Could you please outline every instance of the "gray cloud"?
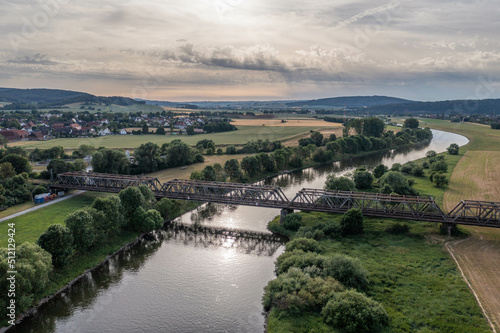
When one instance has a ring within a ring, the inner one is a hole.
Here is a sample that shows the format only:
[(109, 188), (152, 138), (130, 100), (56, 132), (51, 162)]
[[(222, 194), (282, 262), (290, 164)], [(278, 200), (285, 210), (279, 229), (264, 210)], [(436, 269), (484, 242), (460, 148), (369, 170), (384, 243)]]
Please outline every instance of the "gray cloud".
[(7, 62), (10, 63), (16, 64), (33, 65), (42, 65), (46, 66), (57, 65), (58, 63), (54, 61), (48, 59), (47, 55), (38, 53), (37, 53), (33, 55), (29, 55), (19, 56), (12, 59), (8, 59)]

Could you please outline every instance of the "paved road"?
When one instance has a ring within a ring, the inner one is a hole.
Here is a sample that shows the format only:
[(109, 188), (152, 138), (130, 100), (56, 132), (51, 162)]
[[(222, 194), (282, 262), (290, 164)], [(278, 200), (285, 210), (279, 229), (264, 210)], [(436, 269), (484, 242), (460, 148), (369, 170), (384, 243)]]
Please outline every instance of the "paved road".
[(48, 206), (68, 199), (86, 192), (87, 191), (75, 191), (77, 192), (71, 194), (54, 200), (28, 209), (11, 215), (0, 219), (0, 222), (25, 214)]

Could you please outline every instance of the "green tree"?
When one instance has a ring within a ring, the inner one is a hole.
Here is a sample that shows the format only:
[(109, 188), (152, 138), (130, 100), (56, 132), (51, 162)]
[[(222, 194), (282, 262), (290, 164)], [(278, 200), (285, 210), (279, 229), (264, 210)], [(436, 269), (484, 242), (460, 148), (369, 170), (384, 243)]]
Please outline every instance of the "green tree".
[(435, 157), (437, 155), (436, 151), (432, 150), (430, 150), (426, 152), (426, 157), (429, 158)]
[(163, 198), (155, 204), (154, 209), (155, 209), (161, 214), (162, 218), (166, 220), (169, 216), (173, 215), (173, 214), (178, 208), (177, 209), (177, 204), (172, 200), (167, 198)]
[(146, 185), (142, 184), (138, 186), (138, 188), (143, 196), (144, 197), (144, 201), (143, 208), (148, 209), (149, 209), (154, 206), (156, 202), (156, 198), (153, 191)]
[(436, 188), (445, 188), (448, 184), (449, 182), (445, 174), (441, 173), (435, 173), (432, 180)]
[(95, 147), (91, 145), (81, 144), (77, 150), (80, 156), (81, 157), (85, 157), (90, 155), (95, 151)]
[(47, 170), (49, 173), (52, 172), (54, 177), (61, 173), (70, 172), (68, 171), (73, 171), (73, 169), (71, 163), (67, 162), (62, 159), (56, 158), (58, 159), (55, 159), (51, 160), (47, 167)]
[(165, 151), (167, 158), (168, 167), (174, 167), (188, 165), (194, 163), (194, 155), (195, 155), (190, 147), (179, 139), (175, 139), (168, 146)]
[(388, 170), (388, 167), (382, 164), (378, 164), (373, 170), (373, 175), (375, 178), (379, 178), (383, 176)]
[(144, 122), (142, 128), (142, 134), (149, 134), (149, 128), (146, 122)]
[(253, 156), (248, 156), (244, 158), (243, 159), (241, 163), (241, 169), (247, 173), (250, 177), (252, 177), (256, 175), (260, 172), (260, 164), (258, 160)]
[(71, 214), (66, 217), (65, 222), (66, 226), (70, 231), (73, 237), (74, 245), (76, 250), (82, 253), (94, 245), (98, 236), (98, 230), (95, 229), (93, 216), (88, 210), (84, 209), (80, 209)]
[(369, 137), (374, 137), (378, 138), (382, 137), (385, 129), (385, 125), (384, 121), (376, 117), (369, 117), (371, 118), (367, 118), (363, 119), (363, 126), (362, 133), (358, 133), (363, 135)]
[(55, 224), (50, 226), (46, 231), (39, 236), (37, 243), (40, 247), (52, 255), (52, 261), (55, 267), (62, 267), (67, 263), (68, 257), (73, 254), (73, 236), (68, 228), (59, 224)]
[(226, 150), (226, 154), (236, 154), (237, 152), (235, 146), (231, 145), (227, 147)]
[(146, 212), (146, 218), (147, 218), (151, 219), (154, 223), (154, 228), (156, 229), (161, 229), (159, 228), (163, 227), (164, 221), (160, 212), (155, 209), (151, 209)]
[(446, 173), (448, 169), (448, 166), (446, 162), (447, 161), (441, 160), (433, 163), (432, 164), (430, 168), (432, 172), (441, 172)]
[(314, 144), (318, 147), (320, 147), (322, 145), (324, 137), (323, 136), (320, 132), (314, 131), (313, 131), (310, 136)]
[(218, 156), (219, 155), (223, 155), (224, 152), (223, 151), (221, 148), (218, 148), (216, 152)]
[(322, 314), (326, 323), (336, 328), (348, 333), (375, 333), (384, 331), (389, 323), (389, 317), (382, 305), (364, 295), (353, 290), (348, 290), (343, 292), (335, 293), (322, 310)]
[(417, 119), (413, 118), (408, 118), (404, 121), (403, 126), (404, 128), (417, 129), (419, 126), (419, 121)]
[(165, 135), (166, 133), (166, 132), (163, 126), (160, 126), (156, 129), (155, 134), (160, 135)]
[(305, 252), (315, 252), (317, 253), (321, 251), (321, 248), (319, 244), (316, 240), (308, 238), (302, 237), (297, 237), (299, 238), (295, 238), (287, 243), (286, 244), (286, 251), (301, 250)]
[(364, 221), (363, 215), (360, 209), (351, 208), (342, 216), (340, 223), (341, 230), (343, 235), (352, 235), (359, 234), (363, 233), (363, 219)]
[(138, 169), (138, 173), (150, 173), (159, 170), (159, 164), (161, 163), (160, 156), (160, 147), (156, 144), (151, 142), (147, 142), (149, 143), (141, 144), (134, 152), (134, 159)]
[(447, 149), (448, 153), (451, 155), (458, 155), (459, 152), (459, 148), (458, 144), (454, 143), (452, 143)]
[(16, 174), (16, 172), (14, 168), (10, 162), (0, 163), (0, 180), (4, 180), (15, 176)]
[(332, 191), (336, 190), (343, 191), (353, 191), (355, 188), (355, 182), (350, 179), (346, 177), (338, 177), (337, 178), (335, 174), (330, 174), (327, 178), (324, 188), (327, 190), (331, 190)]
[(192, 126), (188, 126), (186, 129), (186, 134), (189, 135), (194, 135), (195, 133), (194, 128), (195, 130), (194, 126), (190, 125)]
[(215, 181), (216, 179), (216, 173), (213, 167), (213, 166), (208, 165), (201, 171), (203, 180), (210, 181)]
[(6, 148), (7, 147), (8, 139), (7, 139), (2, 135), (0, 135), (0, 146), (2, 146)]
[(372, 174), (369, 172), (365, 170), (358, 170), (354, 173), (353, 177), (355, 185), (357, 189), (368, 189), (372, 188), (372, 183), (374, 179)]
[(92, 203), (91, 207), (97, 211), (103, 213), (105, 218), (106, 223), (100, 227), (107, 238), (111, 238), (116, 236), (120, 233), (120, 229), (124, 222), (124, 219), (122, 211), (121, 203), (119, 198), (115, 196), (108, 197), (97, 197)]
[(130, 162), (126, 155), (123, 151), (119, 150), (106, 149), (102, 149), (92, 154), (92, 166), (94, 171), (103, 173), (124, 174), (129, 174), (130, 166)]
[[(16, 313), (22, 313), (32, 306), (35, 296), (43, 291), (49, 282), (49, 274), (52, 270), (52, 262), (50, 253), (44, 250), (38, 245), (29, 242), (25, 242), (16, 246), (15, 257), (15, 285), (16, 283), (15, 297)], [(6, 278), (10, 275), (6, 273), (12, 270), (9, 263), (12, 259), (12, 252), (6, 248), (0, 248), (0, 276), (5, 277), (0, 280), (0, 289), (5, 291), (5, 296), (10, 288), (10, 281)], [(8, 297), (0, 297), (0, 314), (5, 318), (7, 314)]]
[(395, 193), (402, 195), (416, 195), (416, 191), (412, 188), (410, 186), (407, 180), (402, 173), (394, 171), (388, 171), (380, 180), (380, 185), (383, 186), (387, 184), (393, 189)]
[(14, 154), (8, 154), (7, 156), (3, 157), (0, 161), (0, 163), (10, 163), (15, 170), (17, 174), (24, 173), (22, 172), (30, 173), (32, 169), (28, 159), (27, 158), (20, 155)]
[(288, 230), (297, 231), (301, 226), (302, 216), (298, 213), (292, 213), (287, 215), (286, 215), (284, 219), (283, 226)]
[(145, 199), (140, 190), (136, 187), (129, 187), (119, 192), (119, 196), (121, 203), (122, 208), (124, 212), (124, 215), (128, 222), (132, 217), (137, 208), (143, 206), (145, 203)]
[(224, 165), (224, 170), (229, 176), (232, 180), (234, 180), (238, 179), (241, 175), (241, 171), (239, 162), (235, 159), (231, 159), (227, 161), (226, 161)]

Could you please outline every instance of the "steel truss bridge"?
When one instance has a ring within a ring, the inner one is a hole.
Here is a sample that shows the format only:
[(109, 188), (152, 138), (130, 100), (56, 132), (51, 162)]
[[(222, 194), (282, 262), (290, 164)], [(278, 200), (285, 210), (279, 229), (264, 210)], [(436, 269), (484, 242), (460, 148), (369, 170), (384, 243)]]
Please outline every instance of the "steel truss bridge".
[(73, 189), (117, 193), (130, 186), (146, 185), (151, 189), (157, 198), (164, 198), (236, 205), (256, 206), (281, 209), (282, 218), (287, 214), (295, 210), (314, 211), (333, 213), (343, 213), (352, 208), (358, 208), (367, 216), (445, 223), (449, 226), (456, 224), (471, 225), (500, 228), (500, 202), (492, 202), (463, 200), (449, 213), (444, 213), (431, 196), (409, 196), (374, 193), (339, 191), (329, 191), (318, 189), (303, 189), (298, 192), (293, 199), (289, 200), (280, 188), (275, 186), (187, 180), (174, 180), (161, 184), (157, 178), (141, 176), (132, 176), (97, 173), (75, 172), (61, 173), (50, 185), (52, 189)]

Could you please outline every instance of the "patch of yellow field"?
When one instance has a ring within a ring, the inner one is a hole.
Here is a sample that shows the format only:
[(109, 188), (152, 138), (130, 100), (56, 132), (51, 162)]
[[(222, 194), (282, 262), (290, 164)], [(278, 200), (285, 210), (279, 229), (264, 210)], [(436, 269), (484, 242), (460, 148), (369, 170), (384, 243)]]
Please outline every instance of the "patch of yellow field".
[[(491, 324), (500, 330), (500, 266), (496, 263), (500, 263), (500, 230), (498, 229), (470, 226), (463, 227), (471, 233), (471, 237), (463, 240), (447, 243), (448, 250), (452, 253), (470, 286), (478, 299)], [(473, 200), (500, 201), (500, 151), (467, 151), (455, 168), (450, 179), (449, 189), (445, 192), (443, 200), (445, 209), (449, 211), (461, 200), (469, 199)]]
[(234, 155), (218, 155), (204, 156), (205, 160), (204, 163), (197, 163), (187, 166), (183, 167), (171, 168), (148, 174), (146, 175), (152, 177), (157, 177), (161, 183), (166, 182), (175, 179), (189, 179), (192, 172), (196, 171), (200, 171), (204, 169), (208, 165), (212, 165), (219, 162), (223, 167), (226, 161), (232, 159), (237, 159), (240, 163), (243, 158), (247, 156), (251, 156), (251, 154), (236, 154)]
[(468, 199), (472, 200), (495, 201), (500, 201), (500, 152), (494, 151), (467, 151), (456, 166), (450, 179), (450, 184), (448, 189), (444, 195), (444, 208), (448, 211), (452, 209), (459, 201)]
[(284, 123), (281, 122), (281, 119), (234, 119), (230, 122), (234, 125), (239, 126), (273, 126), (296, 127), (312, 127), (316, 126), (321, 127), (325, 127), (342, 128), (342, 124), (339, 123), (329, 122), (319, 119), (298, 118), (296, 119), (289, 119)]

